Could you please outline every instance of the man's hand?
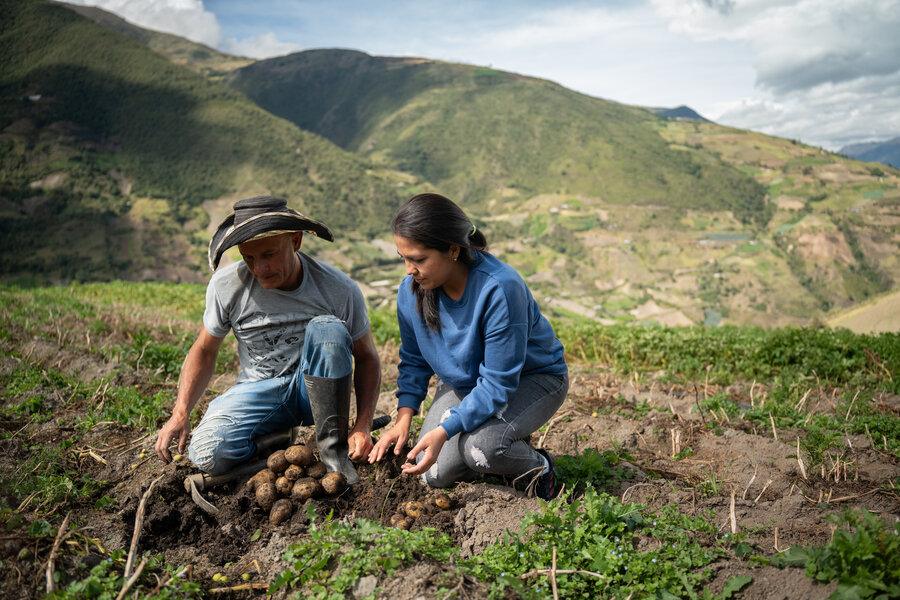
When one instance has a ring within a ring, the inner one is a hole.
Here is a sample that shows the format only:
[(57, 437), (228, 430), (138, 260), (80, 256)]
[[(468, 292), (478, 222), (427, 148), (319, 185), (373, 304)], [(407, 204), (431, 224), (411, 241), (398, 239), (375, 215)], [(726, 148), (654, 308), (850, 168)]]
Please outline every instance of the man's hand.
[(178, 453), (183, 454), (186, 448), (191, 429), (189, 418), (173, 414), (164, 426), (160, 429), (155, 446), (156, 451), (159, 457), (167, 463), (171, 461), (172, 457), (169, 450), (169, 446), (173, 439), (178, 439)]
[(208, 333), (204, 326), (188, 353), (183, 364), (175, 406), (171, 417), (159, 432), (155, 446), (158, 455), (164, 462), (170, 462), (172, 458), (168, 448), (173, 439), (178, 439), (178, 452), (183, 454), (186, 448), (191, 429), (190, 422), (191, 411), (206, 388), (214, 369), (218, 352), (224, 338), (218, 338)]
[(348, 453), (350, 459), (355, 462), (362, 462), (368, 457), (373, 447), (371, 432), (368, 427), (355, 427), (348, 437), (349, 452)]
[(415, 475), (426, 472), (436, 461), (443, 445), (447, 440), (447, 434), (443, 427), (439, 426), (434, 429), (423, 436), (415, 446), (407, 455), (408, 461), (414, 461), (419, 453), (424, 452), (422, 460), (417, 464), (410, 462), (404, 463), (401, 467), (402, 473)]

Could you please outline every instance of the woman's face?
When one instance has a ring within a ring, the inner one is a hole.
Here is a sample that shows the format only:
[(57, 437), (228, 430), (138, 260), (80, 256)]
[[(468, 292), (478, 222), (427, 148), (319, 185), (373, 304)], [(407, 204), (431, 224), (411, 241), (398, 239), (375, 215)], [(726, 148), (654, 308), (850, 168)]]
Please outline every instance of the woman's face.
[(406, 267), (406, 273), (413, 276), (416, 282), (424, 289), (429, 290), (443, 287), (458, 271), (458, 265), (455, 261), (459, 254), (460, 250), (458, 246), (451, 246), (450, 251), (444, 252), (427, 248), (415, 241), (399, 236), (393, 236), (398, 253), (405, 263)]

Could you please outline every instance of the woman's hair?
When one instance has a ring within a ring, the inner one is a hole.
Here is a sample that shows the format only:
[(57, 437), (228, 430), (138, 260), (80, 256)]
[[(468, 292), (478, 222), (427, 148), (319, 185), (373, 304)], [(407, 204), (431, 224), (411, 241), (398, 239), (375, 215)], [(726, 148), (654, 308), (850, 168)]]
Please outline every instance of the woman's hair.
[[(459, 206), (444, 196), (434, 193), (423, 193), (415, 196), (403, 205), (394, 216), (391, 227), (393, 235), (411, 240), (429, 249), (435, 249), (442, 253), (448, 252), (452, 246), (458, 246), (460, 250), (458, 261), (470, 268), (478, 258), (476, 251), (486, 253), (488, 248), (485, 236), (471, 221)], [(438, 289), (424, 290), (413, 279), (410, 286), (416, 297), (416, 308), (430, 330), (436, 333), (440, 330), (441, 323), (438, 308)]]

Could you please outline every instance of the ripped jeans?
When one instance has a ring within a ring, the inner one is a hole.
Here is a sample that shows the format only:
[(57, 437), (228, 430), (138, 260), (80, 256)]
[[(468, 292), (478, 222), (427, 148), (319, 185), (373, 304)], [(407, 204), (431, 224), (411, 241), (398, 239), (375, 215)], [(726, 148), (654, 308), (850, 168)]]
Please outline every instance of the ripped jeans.
[[(472, 479), (481, 474), (492, 474), (506, 476), (518, 476), (545, 466), (543, 458), (528, 442), (530, 435), (549, 420), (565, 400), (569, 384), (568, 375), (535, 374), (522, 376), (518, 389), (510, 395), (504, 408), (473, 431), (459, 433), (445, 443), (434, 465), (422, 475), (424, 481), (432, 487), (447, 487), (459, 481)], [(449, 414), (449, 410), (460, 403), (462, 398), (457, 391), (439, 381), (432, 405), (425, 417), (421, 432), (421, 436), (437, 427)], [(424, 456), (420, 453), (417, 462)]]
[(292, 374), (259, 381), (237, 383), (211, 402), (199, 425), (193, 432), (188, 451), (189, 458), (200, 470), (212, 475), (225, 473), (235, 465), (252, 457), (256, 451), (255, 440), (267, 434), (284, 430), (297, 425), (313, 425), (313, 420), (304, 375), (333, 378), (345, 377), (353, 371), (352, 340), (344, 323), (336, 317), (328, 315), (312, 318), (307, 325), (300, 363), (297, 370)]

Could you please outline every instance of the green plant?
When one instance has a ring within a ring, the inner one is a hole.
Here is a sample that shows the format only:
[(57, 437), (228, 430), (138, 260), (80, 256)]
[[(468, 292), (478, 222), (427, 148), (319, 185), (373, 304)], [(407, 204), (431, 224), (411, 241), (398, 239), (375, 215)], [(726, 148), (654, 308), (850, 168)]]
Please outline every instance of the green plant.
[(727, 600), (732, 597), (753, 581), (752, 577), (748, 575), (734, 575), (727, 580), (720, 595), (714, 595), (705, 589), (701, 597), (704, 600)]
[(835, 600), (850, 598), (867, 598), (884, 599), (900, 597), (900, 522), (889, 526), (867, 510), (858, 511), (847, 509), (840, 515), (830, 515), (825, 518), (838, 526), (831, 541), (821, 547), (792, 547), (770, 561), (778, 567), (792, 566), (805, 567), (807, 575), (822, 583), (838, 580), (838, 587), (830, 597)]
[(105, 481), (95, 481), (88, 475), (79, 475), (70, 459), (70, 450), (75, 440), (68, 440), (56, 446), (44, 445), (33, 445), (28, 447), (28, 457), (15, 472), (0, 471), (0, 491), (19, 502), (26, 500), (25, 506), (34, 506), (37, 513), (42, 507), (55, 507), (70, 500), (89, 497), (105, 485)]
[(673, 454), (672, 460), (677, 461), (694, 455), (694, 450), (690, 447), (685, 447), (674, 455)]
[(290, 566), (272, 582), (268, 592), (273, 593), (284, 588), (305, 592), (305, 597), (324, 598), (342, 598), (349, 594), (354, 583), (362, 576), (368, 574), (391, 575), (398, 567), (423, 559), (446, 563), (454, 552), (449, 536), (429, 528), (411, 531), (383, 527), (371, 521), (359, 519), (352, 524), (343, 524), (333, 521), (331, 514), (318, 523), (314, 507), (310, 505), (307, 513), (311, 524), (308, 539), (292, 544), (283, 555)]
[[(90, 599), (111, 600), (117, 597), (125, 585), (126, 579), (118, 570), (124, 566), (125, 550), (115, 550), (110, 556), (88, 570), (84, 577), (74, 579), (65, 588), (56, 590), (47, 596), (48, 600), (86, 600)], [(168, 600), (203, 597), (203, 591), (199, 584), (183, 579), (184, 569), (162, 564), (162, 556), (145, 555), (147, 564), (140, 577), (131, 589), (132, 596), (150, 599)], [(83, 563), (78, 566), (83, 570), (87, 569)], [(161, 577), (154, 571), (163, 571)]]
[(700, 492), (702, 496), (714, 497), (719, 495), (722, 481), (714, 470), (706, 471), (705, 469), (701, 469), (701, 474), (703, 474), (705, 478), (696, 485), (696, 489)]
[(151, 432), (156, 430), (157, 423), (168, 415), (168, 405), (171, 401), (172, 393), (167, 390), (160, 390), (153, 394), (146, 394), (133, 387), (116, 387), (107, 388), (103, 403), (97, 406), (90, 406), (86, 415), (80, 420), (76, 426), (79, 430), (86, 431), (100, 422), (115, 422), (124, 425), (143, 426)]
[[(607, 494), (599, 494), (588, 486), (582, 498), (571, 502), (569, 494), (544, 505), (541, 513), (529, 515), (522, 523), (519, 534), (509, 534), (478, 556), (460, 563), (464, 569), (479, 580), (491, 583), (490, 596), (496, 599), (512, 592), (526, 599), (548, 597), (550, 587), (547, 576), (554, 561), (557, 569), (556, 580), (559, 596), (567, 598), (625, 597), (632, 594), (642, 597), (696, 596), (710, 573), (704, 568), (727, 551), (728, 539), (719, 540), (715, 526), (707, 519), (682, 515), (673, 509), (655, 515), (634, 504), (623, 504)], [(638, 534), (652, 538), (651, 551), (638, 552)]]
[(555, 459), (557, 476), (561, 482), (565, 484), (567, 489), (582, 490), (589, 486), (599, 488), (611, 481), (624, 479), (630, 476), (631, 472), (617, 466), (620, 461), (620, 455), (608, 450), (601, 453), (593, 448), (587, 448), (579, 455), (561, 455)]
[(808, 466), (811, 470), (819, 465), (823, 464), (827, 452), (835, 447), (840, 442), (841, 434), (839, 431), (825, 429), (815, 424), (810, 424), (806, 430), (806, 435), (800, 438), (800, 449), (805, 452), (808, 459)]

